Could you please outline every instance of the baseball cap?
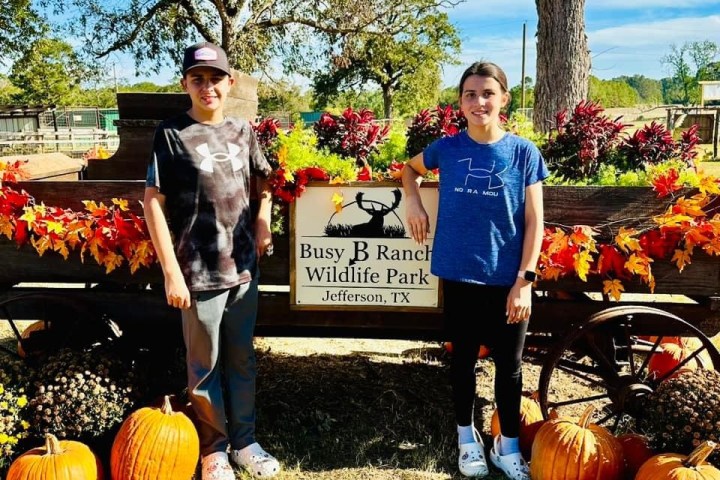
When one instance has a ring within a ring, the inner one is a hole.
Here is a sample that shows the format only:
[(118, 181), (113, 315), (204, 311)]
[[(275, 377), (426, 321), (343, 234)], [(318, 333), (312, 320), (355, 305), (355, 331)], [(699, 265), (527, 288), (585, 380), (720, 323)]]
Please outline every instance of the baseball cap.
[(232, 75), (226, 53), (223, 49), (209, 42), (200, 42), (189, 47), (184, 51), (183, 68), (183, 75), (193, 68), (204, 66), (215, 68), (229, 75)]

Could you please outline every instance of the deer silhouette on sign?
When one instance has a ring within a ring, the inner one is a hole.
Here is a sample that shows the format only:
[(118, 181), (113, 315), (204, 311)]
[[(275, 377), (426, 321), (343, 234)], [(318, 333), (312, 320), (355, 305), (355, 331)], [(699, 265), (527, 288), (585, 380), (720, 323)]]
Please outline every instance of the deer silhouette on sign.
[(358, 192), (355, 197), (358, 208), (370, 215), (371, 219), (365, 223), (354, 225), (351, 229), (351, 235), (359, 237), (384, 237), (384, 217), (398, 208), (401, 200), (401, 192), (398, 188), (393, 191), (394, 199), (392, 205), (388, 207), (380, 202), (373, 200), (368, 201), (364, 200), (364, 192)]

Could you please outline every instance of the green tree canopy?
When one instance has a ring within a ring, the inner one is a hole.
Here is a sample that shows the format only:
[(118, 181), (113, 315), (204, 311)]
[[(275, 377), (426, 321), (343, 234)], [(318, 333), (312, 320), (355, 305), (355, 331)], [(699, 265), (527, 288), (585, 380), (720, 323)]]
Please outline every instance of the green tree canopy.
[[(437, 102), (440, 80), (440, 64), (454, 63), (460, 47), (460, 40), (454, 27), (450, 24), (447, 14), (428, 9), (425, 15), (413, 13), (395, 16), (394, 23), (406, 26), (401, 32), (391, 36), (378, 36), (370, 33), (357, 35), (345, 43), (342, 52), (333, 58), (331, 65), (325, 64), (313, 73), (316, 100), (319, 105), (327, 104), (342, 91), (349, 89), (363, 90), (369, 82), (380, 87), (383, 97), (383, 118), (393, 118), (394, 98), (400, 95), (404, 107), (400, 113), (405, 114)], [(424, 4), (425, 0), (408, 0), (408, 4)]]
[(715, 72), (714, 61), (720, 52), (720, 48), (716, 43), (708, 41), (700, 42), (685, 42), (681, 47), (674, 44), (670, 46), (670, 52), (660, 60), (669, 70), (671, 74), (671, 82), (667, 82), (664, 87), (668, 95), (667, 99), (677, 100), (686, 105), (700, 103), (700, 93), (699, 80), (712, 80)]
[(619, 80), (602, 80), (591, 75), (590, 79), (588, 96), (591, 100), (600, 103), (604, 108), (625, 107), (636, 106), (639, 102), (639, 96), (637, 91), (626, 82)]
[(274, 60), (283, 59), (285, 71), (291, 71), (323, 61), (334, 51), (358, 35), (392, 36), (407, 28), (405, 24), (394, 22), (395, 17), (410, 18), (440, 6), (451, 7), (463, 0), (363, 0), (329, 0), (321, 2), (301, 0), (275, 0), (259, 1), (237, 0), (150, 0), (142, 2), (134, 0), (44, 0), (59, 12), (64, 12), (69, 19), (64, 26), (73, 36), (83, 39), (84, 49), (99, 59), (112, 52), (123, 52), (133, 55), (138, 71), (159, 71), (164, 66), (177, 67), (180, 63), (183, 50), (191, 42), (204, 39), (221, 46), (227, 51), (232, 66), (246, 73), (260, 72), (272, 65)]
[(0, 49), (3, 53), (0, 57), (0, 65), (8, 65), (8, 60), (13, 61), (21, 57), (33, 43), (47, 32), (48, 27), (40, 15), (33, 9), (31, 0), (3, 0), (0, 5)]
[(42, 104), (69, 105), (77, 104), (81, 83), (94, 75), (84, 65), (68, 43), (58, 39), (50, 38), (41, 38), (33, 43), (26, 53), (14, 63), (9, 77), (11, 82), (22, 91), (14, 97), (15, 103), (34, 104)]

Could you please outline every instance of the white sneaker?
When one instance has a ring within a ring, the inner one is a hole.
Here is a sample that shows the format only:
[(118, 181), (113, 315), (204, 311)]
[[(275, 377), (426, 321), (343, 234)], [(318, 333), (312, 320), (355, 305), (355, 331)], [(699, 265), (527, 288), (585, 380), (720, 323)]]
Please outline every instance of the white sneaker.
[(499, 450), (499, 441), (500, 437), (499, 435), (494, 438), (493, 447), (490, 451), (490, 459), (494, 466), (501, 470), (509, 480), (530, 480), (529, 471), (529, 467), (527, 463), (519, 452), (506, 455), (500, 455), (497, 453)]
[(280, 466), (278, 460), (267, 452), (257, 443), (254, 443), (240, 450), (231, 450), (231, 458), (233, 462), (250, 473), (253, 477), (260, 478), (271, 478), (278, 474), (280, 470)]
[(216, 452), (202, 457), (201, 465), (202, 467), (202, 471), (201, 475), (202, 480), (235, 480), (236, 478), (232, 468), (229, 463), (227, 452)]
[(478, 436), (478, 441), (459, 445), (459, 450), (458, 467), (461, 474), (467, 477), (480, 478), (489, 475), (489, 470), (485, 456), (484, 445)]

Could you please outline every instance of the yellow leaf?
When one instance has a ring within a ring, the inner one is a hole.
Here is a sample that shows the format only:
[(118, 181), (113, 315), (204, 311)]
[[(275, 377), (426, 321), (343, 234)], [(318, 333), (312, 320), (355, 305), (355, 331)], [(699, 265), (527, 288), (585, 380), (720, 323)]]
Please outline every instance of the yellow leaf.
[(293, 173), (287, 170), (285, 170), (283, 176), (286, 182), (292, 182), (294, 181), (294, 177)]
[(610, 296), (613, 300), (619, 301), (621, 298), (621, 292), (625, 291), (624, 287), (622, 283), (619, 279), (614, 279), (610, 280), (603, 280), (603, 293)]
[(584, 281), (587, 281), (587, 275), (590, 269), (590, 265), (592, 260), (591, 254), (587, 250), (583, 250), (573, 255), (574, 261), (574, 267), (579, 278)]
[(55, 221), (49, 220), (47, 222), (46, 220), (46, 225), (48, 233), (53, 233), (62, 234), (64, 230), (64, 223)]
[(330, 179), (329, 184), (333, 185), (334, 184), (341, 184), (346, 183), (343, 179), (343, 178), (338, 176)]
[(701, 192), (705, 194), (720, 194), (720, 185), (718, 185), (718, 179), (715, 177), (706, 175), (701, 173), (699, 176), (699, 183), (698, 187)]
[(685, 250), (675, 249), (673, 256), (671, 261), (675, 263), (679, 271), (682, 272), (685, 266), (691, 263), (691, 254), (686, 248)]
[(343, 193), (337, 193), (337, 192), (333, 194), (332, 199), (333, 205), (334, 203), (336, 213), (340, 213), (342, 211), (343, 207), (344, 198), (342, 194)]
[(23, 207), (24, 214), (18, 219), (26, 222), (31, 229), (35, 225), (35, 221), (37, 217), (34, 207)]
[(688, 200), (684, 197), (680, 197), (677, 201), (675, 211), (679, 210), (679, 214), (689, 215), (695, 217), (701, 216), (705, 216), (705, 213), (697, 198), (693, 197), (694, 198)]
[(120, 208), (121, 211), (125, 211), (129, 210), (128, 204), (128, 200), (121, 198), (112, 198), (112, 203)]
[(621, 227), (618, 233), (615, 237), (615, 241), (619, 248), (625, 253), (629, 253), (633, 251), (642, 250), (638, 239), (633, 236), (637, 234), (636, 229)]

